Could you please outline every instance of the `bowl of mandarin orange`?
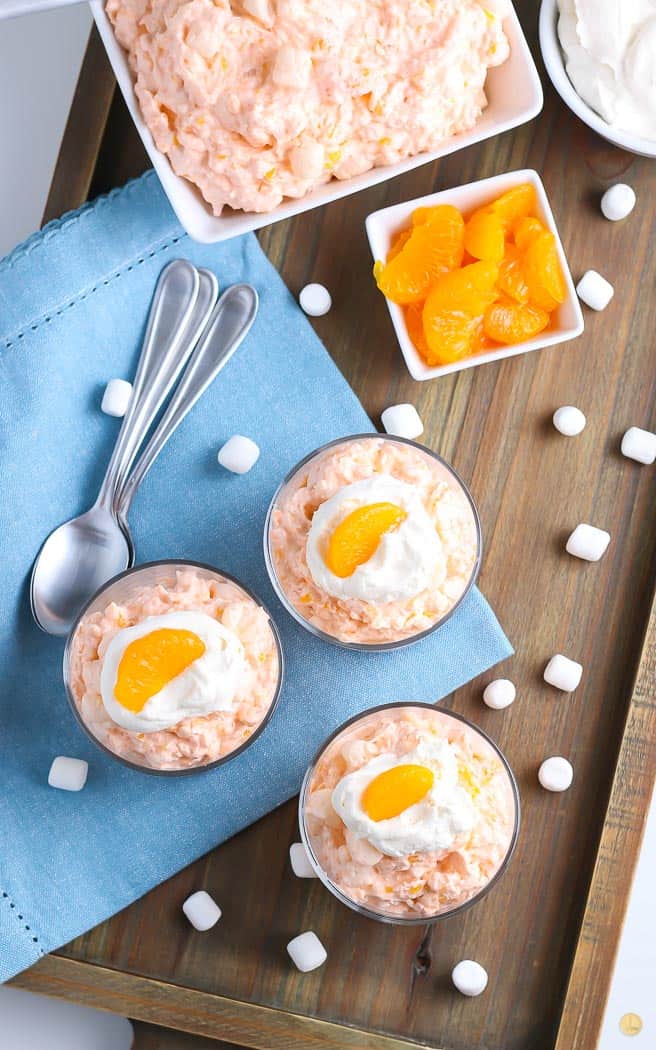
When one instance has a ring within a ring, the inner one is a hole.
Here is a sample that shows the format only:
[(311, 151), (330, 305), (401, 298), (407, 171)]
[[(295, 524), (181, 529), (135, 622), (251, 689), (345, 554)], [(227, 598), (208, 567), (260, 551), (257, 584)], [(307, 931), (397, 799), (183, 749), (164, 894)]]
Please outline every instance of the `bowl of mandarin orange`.
[(583, 318), (556, 222), (540, 177), (531, 168), (492, 177), (379, 210), (367, 217), (366, 228), (374, 260), (373, 274), (378, 288), (385, 298), (402, 353), (413, 379), (424, 380), (574, 339), (584, 330)]

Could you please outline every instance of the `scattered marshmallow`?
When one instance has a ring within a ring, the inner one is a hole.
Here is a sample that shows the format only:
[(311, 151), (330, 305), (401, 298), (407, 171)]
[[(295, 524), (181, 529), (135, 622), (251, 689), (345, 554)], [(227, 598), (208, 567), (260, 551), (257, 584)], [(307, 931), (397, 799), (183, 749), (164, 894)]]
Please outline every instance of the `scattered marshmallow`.
[(577, 295), (587, 306), (596, 311), (602, 311), (607, 307), (614, 294), (614, 288), (604, 277), (594, 270), (587, 270), (576, 286)]
[(307, 315), (316, 317), (325, 315), (331, 309), (332, 303), (332, 299), (330, 293), (326, 287), (318, 283), (310, 283), (301, 290), (299, 297), (300, 306)]
[(510, 680), (504, 679), (499, 679), (491, 682), (487, 685), (483, 693), (483, 701), (489, 707), (496, 710), (500, 710), (505, 708), (512, 704), (516, 696), (516, 689), (514, 685)]
[(543, 761), (539, 768), (538, 775), (539, 782), (544, 789), (553, 792), (561, 792), (566, 790), (571, 786), (573, 779), (573, 768), (569, 761), (563, 757), (559, 756), (552, 756)]
[(132, 384), (125, 380), (117, 378), (112, 378), (107, 384), (104, 391), (101, 403), (101, 410), (108, 415), (119, 418), (123, 417), (126, 413), (132, 394)]
[(582, 522), (574, 530), (569, 537), (566, 544), (566, 551), (575, 557), (592, 562), (599, 561), (605, 552), (611, 539), (610, 534), (604, 530)]
[(407, 403), (387, 407), (381, 414), (381, 421), (385, 430), (388, 434), (413, 440), (417, 438), (423, 433), (424, 427), (421, 419), (414, 405)]
[(558, 408), (553, 415), (553, 425), (559, 432), (565, 436), (576, 436), (582, 432), (586, 425), (586, 418), (583, 412), (577, 407), (568, 405)]
[(230, 437), (219, 451), (217, 457), (219, 464), (229, 471), (240, 475), (249, 472), (257, 461), (260, 455), (260, 449), (254, 441), (247, 437), (238, 434)]
[(302, 972), (309, 972), (323, 965), (327, 958), (327, 952), (316, 934), (312, 931), (306, 931), (293, 938), (287, 945), (287, 951), (298, 970)]
[(204, 889), (193, 893), (183, 903), (182, 910), (193, 927), (198, 931), (205, 932), (214, 926), (221, 917), (221, 910), (211, 896)]
[(601, 210), (603, 214), (608, 220), (617, 221), (624, 219), (630, 214), (636, 203), (636, 195), (633, 188), (626, 184), (619, 183), (612, 186), (606, 190), (601, 199)]
[(646, 465), (651, 465), (656, 459), (656, 434), (637, 427), (630, 427), (623, 436), (621, 444), (621, 451), (624, 456)]
[(80, 791), (85, 785), (88, 773), (88, 763), (84, 760), (63, 756), (57, 756), (52, 762), (48, 776), (48, 784), (52, 787), (68, 791)]
[(572, 692), (577, 688), (581, 681), (583, 669), (581, 664), (561, 654), (556, 654), (549, 661), (545, 669), (543, 677), (547, 683), (565, 692)]
[(291, 866), (295, 875), (300, 878), (316, 878), (317, 876), (311, 863), (306, 849), (303, 843), (299, 842), (291, 843), (289, 854)]
[(488, 974), (484, 967), (474, 960), (461, 960), (453, 969), (451, 974), (453, 983), (457, 990), (466, 996), (473, 997), (480, 995), (486, 988), (488, 981)]

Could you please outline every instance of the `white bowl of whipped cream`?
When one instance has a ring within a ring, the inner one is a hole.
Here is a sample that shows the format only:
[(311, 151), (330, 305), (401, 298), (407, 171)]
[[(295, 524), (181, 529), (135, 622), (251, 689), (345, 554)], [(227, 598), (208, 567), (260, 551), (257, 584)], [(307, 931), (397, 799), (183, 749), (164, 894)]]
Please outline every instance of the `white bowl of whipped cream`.
[(651, 0), (542, 0), (539, 24), (540, 45), (546, 69), (556, 90), (567, 105), (582, 121), (607, 140), (621, 148), (643, 156), (656, 157), (656, 4)]

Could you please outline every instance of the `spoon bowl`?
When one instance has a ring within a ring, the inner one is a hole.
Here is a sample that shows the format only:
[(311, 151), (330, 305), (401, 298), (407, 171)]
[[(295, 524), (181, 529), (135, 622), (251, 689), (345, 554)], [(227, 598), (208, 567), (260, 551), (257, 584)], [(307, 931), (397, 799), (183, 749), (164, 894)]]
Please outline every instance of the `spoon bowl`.
[(33, 567), (30, 590), (32, 613), (38, 625), (46, 632), (58, 636), (65, 636), (80, 609), (92, 594), (111, 578), (129, 567), (133, 554), (132, 548), (112, 513), (102, 506), (96, 505), (83, 514), (59, 526), (46, 539)]

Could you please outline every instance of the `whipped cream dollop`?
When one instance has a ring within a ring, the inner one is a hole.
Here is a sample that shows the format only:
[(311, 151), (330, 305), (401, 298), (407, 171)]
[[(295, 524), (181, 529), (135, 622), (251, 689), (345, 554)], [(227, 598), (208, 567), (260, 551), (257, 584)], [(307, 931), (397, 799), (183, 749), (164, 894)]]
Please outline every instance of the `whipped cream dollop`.
[[(311, 575), (317, 587), (335, 597), (378, 603), (412, 598), (430, 586), (437, 586), (445, 579), (446, 562), (441, 539), (415, 487), (386, 474), (379, 475), (344, 486), (318, 507), (314, 514), (306, 545), (306, 558)], [(365, 562), (359, 565), (350, 576), (340, 577), (334, 574), (326, 563), (325, 554), (331, 535), (342, 520), (358, 508), (384, 502), (394, 504), (406, 512), (402, 522), (383, 534), (373, 555)]]
[[(187, 718), (231, 709), (245, 666), (244, 648), (237, 635), (207, 614), (199, 611), (179, 611), (146, 618), (133, 626), (120, 629), (110, 641), (103, 658), (100, 679), (100, 691), (104, 707), (112, 720), (129, 731), (147, 733), (166, 729)], [(205, 646), (201, 655), (147, 699), (141, 710), (132, 710), (117, 700), (116, 687), (122, 658), (131, 643), (159, 630), (192, 632)]]
[(656, 141), (656, 0), (559, 0), (560, 15), (558, 25), (559, 38), (566, 57), (567, 74), (579, 96), (615, 129)]
[[(347, 828), (359, 839), (365, 839), (381, 853), (391, 857), (400, 857), (415, 853), (449, 851), (459, 837), (469, 832), (476, 822), (477, 812), (467, 791), (458, 784), (458, 762), (453, 748), (445, 739), (421, 739), (413, 750), (402, 755), (384, 754), (371, 760), (359, 769), (343, 777), (332, 791), (332, 806)], [(388, 770), (409, 764), (423, 766), (432, 771), (434, 775), (432, 787), (420, 801), (409, 806), (395, 817), (374, 821), (363, 808), (362, 796), (371, 781)]]

